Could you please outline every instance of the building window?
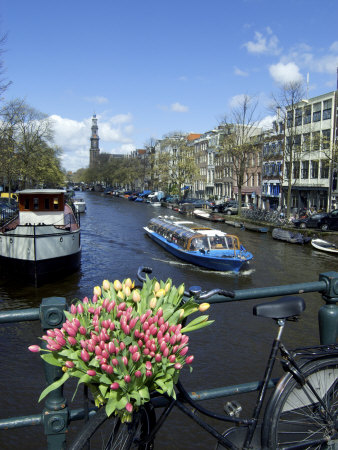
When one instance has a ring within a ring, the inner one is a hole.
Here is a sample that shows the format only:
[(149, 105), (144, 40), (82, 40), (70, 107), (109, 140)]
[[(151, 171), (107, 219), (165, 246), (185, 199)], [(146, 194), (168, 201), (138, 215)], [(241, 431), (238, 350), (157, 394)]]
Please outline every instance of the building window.
[(58, 210), (59, 208), (59, 200), (58, 198), (54, 198), (53, 201), (53, 206), (54, 210)]
[(308, 179), (309, 171), (309, 161), (302, 161), (302, 179)]
[(294, 179), (298, 179), (300, 175), (300, 162), (298, 161), (294, 161), (293, 166), (293, 177)]
[(313, 122), (316, 122), (321, 120), (321, 103), (319, 102), (313, 105)]
[(332, 99), (330, 99), (323, 102), (323, 120), (330, 119), (331, 119), (332, 103)]
[(33, 208), (34, 210), (38, 210), (39, 208), (39, 198), (33, 198)]
[(303, 135), (303, 149), (306, 153), (306, 151), (310, 151), (310, 133), (306, 133), (304, 134)]
[(323, 130), (322, 133), (322, 148), (325, 149), (329, 149), (330, 147), (330, 137), (331, 133), (330, 129), (326, 130)]
[(318, 168), (319, 164), (318, 161), (311, 161), (311, 178), (314, 179), (318, 178)]
[(301, 108), (297, 108), (295, 112), (295, 125), (298, 126), (302, 125), (302, 110)]
[(303, 124), (306, 124), (311, 123), (311, 106), (307, 106), (309, 107), (304, 108), (304, 111)]
[(312, 133), (312, 148), (314, 151), (318, 151), (320, 148), (320, 132), (318, 131)]
[(293, 126), (293, 111), (288, 111), (287, 114), (287, 127), (290, 128)]
[(328, 179), (329, 173), (329, 164), (328, 160), (322, 160), (321, 163), (320, 177), (323, 179)]

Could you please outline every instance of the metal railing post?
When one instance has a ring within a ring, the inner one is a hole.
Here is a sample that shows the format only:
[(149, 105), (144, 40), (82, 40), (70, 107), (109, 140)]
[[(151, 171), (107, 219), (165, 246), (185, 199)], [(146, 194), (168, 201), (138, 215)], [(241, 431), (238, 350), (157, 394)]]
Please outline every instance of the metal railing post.
[(320, 339), (320, 343), (324, 345), (335, 344), (338, 336), (338, 304), (337, 306), (338, 298), (338, 272), (327, 272), (319, 275), (319, 280), (324, 281), (327, 286), (326, 290), (322, 292), (322, 296), (326, 304), (319, 309), (318, 316)]
[[(43, 420), (45, 435), (47, 436), (48, 450), (60, 450), (66, 448), (66, 433), (69, 420), (69, 412), (66, 400), (63, 394), (63, 385), (48, 394), (43, 412)], [(57, 297), (43, 298), (40, 308), (41, 325), (44, 331), (53, 328), (60, 328), (65, 320), (64, 311), (67, 307), (65, 298)], [(63, 373), (61, 368), (44, 362), (44, 367), (46, 382), (47, 386), (61, 377)], [(46, 346), (45, 340), (42, 346)]]

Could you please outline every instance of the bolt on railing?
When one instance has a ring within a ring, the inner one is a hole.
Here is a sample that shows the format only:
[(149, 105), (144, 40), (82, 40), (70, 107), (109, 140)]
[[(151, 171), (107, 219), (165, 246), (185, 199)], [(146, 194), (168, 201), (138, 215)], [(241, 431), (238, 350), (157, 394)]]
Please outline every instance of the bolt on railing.
[[(335, 344), (338, 336), (338, 272), (327, 272), (319, 275), (319, 281), (250, 289), (236, 290), (234, 298), (215, 295), (207, 301), (211, 303), (220, 303), (245, 300), (315, 292), (321, 293), (325, 304), (320, 307), (318, 314), (318, 320), (320, 339), (320, 343), (324, 345)], [(58, 450), (66, 448), (66, 434), (69, 424), (74, 420), (79, 420), (85, 418), (85, 409), (79, 409), (69, 410), (66, 399), (63, 395), (63, 386), (48, 393), (43, 412), (39, 414), (5, 419), (0, 419), (0, 430), (43, 424), (49, 450)], [(25, 321), (35, 321), (40, 320), (42, 329), (47, 330), (51, 328), (61, 328), (65, 318), (64, 312), (67, 308), (66, 299), (61, 297), (43, 298), (39, 308), (31, 308), (24, 310), (13, 310), (0, 312), (0, 323), (11, 323)], [(252, 382), (240, 385), (207, 390), (191, 393), (192, 397), (196, 400), (202, 400), (228, 396), (237, 393), (251, 392), (258, 389), (259, 382)], [(45, 377), (47, 386), (62, 376), (62, 369), (44, 362)]]

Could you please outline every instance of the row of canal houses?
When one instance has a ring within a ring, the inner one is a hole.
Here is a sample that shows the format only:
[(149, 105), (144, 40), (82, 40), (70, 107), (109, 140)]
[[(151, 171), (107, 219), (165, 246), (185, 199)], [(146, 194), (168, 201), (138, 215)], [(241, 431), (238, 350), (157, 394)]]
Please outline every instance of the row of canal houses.
[[(329, 210), (337, 207), (338, 196), (337, 177), (338, 165), (337, 158), (338, 96), (338, 90), (336, 90), (298, 103), (287, 112), (287, 124), (277, 115), (272, 129), (252, 128), (251, 135), (260, 149), (246, 162), (246, 172), (242, 189), (242, 200), (264, 209), (282, 207), (286, 206), (286, 195), (288, 184), (288, 170), (290, 166), (288, 161), (287, 150), (291, 140), (295, 149), (301, 150), (294, 153), (298, 155), (292, 159), (292, 186), (291, 207)], [(215, 198), (219, 200), (234, 198), (238, 199), (238, 189), (236, 185), (231, 156), (220, 151), (220, 144), (224, 133), (231, 133), (231, 127), (221, 126), (199, 135), (192, 134), (185, 137), (192, 148), (200, 174), (199, 179), (189, 186), (191, 196), (201, 198)], [(165, 140), (157, 140), (154, 153), (165, 151)], [(170, 152), (175, 151), (171, 144)], [(176, 139), (182, 139), (181, 135)]]

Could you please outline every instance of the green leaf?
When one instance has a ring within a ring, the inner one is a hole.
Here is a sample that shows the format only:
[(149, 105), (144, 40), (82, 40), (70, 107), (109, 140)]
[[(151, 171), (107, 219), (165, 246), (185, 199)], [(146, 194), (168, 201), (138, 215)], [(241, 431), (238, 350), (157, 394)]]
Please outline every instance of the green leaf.
[(53, 353), (46, 353), (41, 355), (41, 358), (48, 363), (55, 366), (60, 366), (60, 368), (63, 364), (63, 361), (59, 361), (55, 356)]
[(213, 320), (210, 321), (205, 321), (201, 323), (193, 325), (192, 326), (190, 322), (186, 327), (185, 327), (181, 329), (181, 333), (184, 333), (197, 330), (207, 326), (213, 323), (215, 321)]
[(100, 383), (107, 384), (105, 385), (110, 385), (112, 382), (110, 378), (105, 374), (104, 373), (101, 377), (100, 375)]
[(58, 388), (64, 384), (70, 377), (70, 375), (66, 372), (65, 372), (62, 377), (44, 389), (39, 398), (39, 402), (44, 398), (52, 391)]
[(72, 321), (73, 317), (74, 318), (73, 314), (71, 314), (68, 310), (67, 312), (65, 309), (64, 314), (66, 318), (67, 319), (71, 321)]
[(117, 407), (117, 392), (111, 392), (110, 394), (110, 398), (107, 403), (106, 406), (106, 413), (108, 417), (114, 412), (116, 411)]

